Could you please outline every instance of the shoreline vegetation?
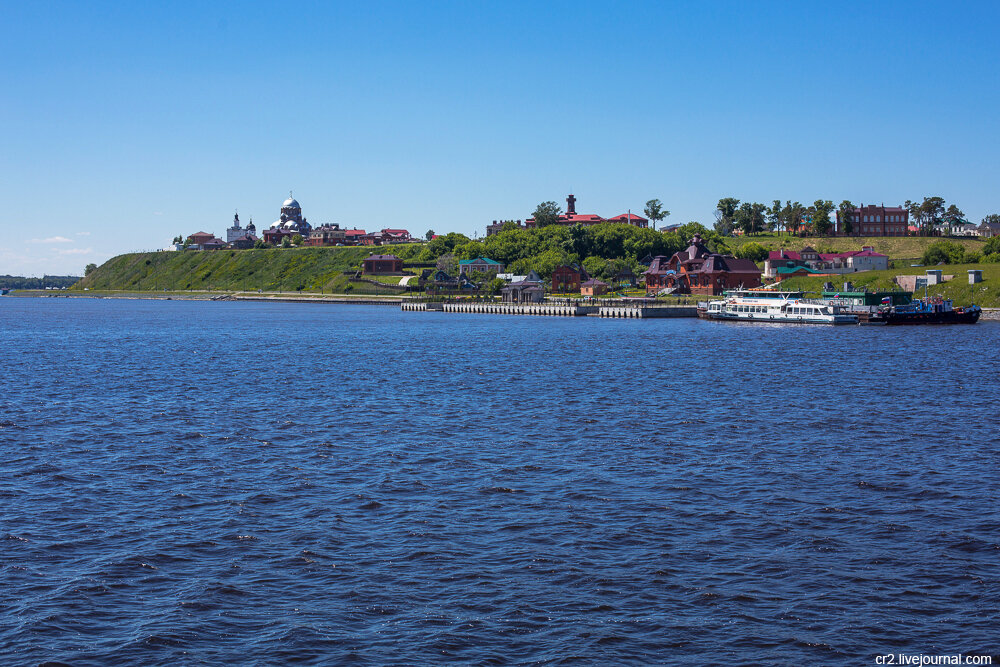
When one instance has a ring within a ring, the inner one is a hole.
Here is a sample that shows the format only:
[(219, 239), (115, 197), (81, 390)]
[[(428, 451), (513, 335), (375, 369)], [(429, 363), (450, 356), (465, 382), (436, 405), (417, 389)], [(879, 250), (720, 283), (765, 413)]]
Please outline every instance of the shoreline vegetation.
[[(497, 255), (513, 273), (535, 268), (543, 277), (559, 264), (580, 261), (592, 275), (603, 277), (626, 266), (641, 274), (640, 255), (672, 253), (686, 235), (701, 231), (718, 250), (738, 256), (782, 249), (798, 251), (808, 246), (820, 252), (835, 252), (869, 246), (890, 257), (891, 269), (850, 274), (788, 279), (781, 284), (791, 290), (821, 291), (824, 283), (831, 282), (838, 290), (846, 280), (861, 288), (880, 290), (896, 288), (893, 278), (898, 275), (923, 275), (928, 268), (941, 269), (945, 275), (955, 275), (951, 281), (928, 288), (928, 295), (941, 295), (961, 304), (974, 303), (987, 308), (1000, 308), (1000, 263), (980, 262), (964, 264), (920, 265), (928, 248), (943, 241), (962, 251), (957, 259), (978, 259), (987, 242), (976, 238), (904, 237), (802, 237), (780, 234), (722, 237), (694, 223), (672, 234), (630, 228), (626, 225), (603, 225), (593, 228), (550, 227), (539, 230), (509, 230), (482, 240), (471, 240), (460, 234), (450, 234), (430, 242), (373, 247), (309, 247), (270, 249), (127, 253), (110, 259), (65, 291), (14, 290), (12, 296), (104, 296), (173, 299), (261, 298), (271, 300), (318, 300), (345, 301), (424, 298), (424, 292), (403, 290), (399, 276), (364, 276), (365, 283), (355, 277), (363, 259), (373, 253), (393, 253), (406, 261), (405, 273), (417, 276), (442, 261)], [(657, 299), (663, 305), (691, 303), (708, 297), (687, 294)], [(971, 268), (983, 271), (983, 283), (969, 286), (966, 272)], [(583, 300), (578, 294), (567, 298)]]

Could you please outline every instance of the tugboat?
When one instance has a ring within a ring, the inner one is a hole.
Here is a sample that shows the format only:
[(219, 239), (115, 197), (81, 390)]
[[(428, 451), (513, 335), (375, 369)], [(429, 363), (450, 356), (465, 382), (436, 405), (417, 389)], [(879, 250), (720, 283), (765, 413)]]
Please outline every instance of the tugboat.
[(979, 319), (982, 312), (981, 308), (976, 305), (965, 307), (955, 308), (951, 299), (944, 299), (938, 296), (917, 300), (907, 305), (901, 305), (879, 308), (871, 317), (871, 323), (883, 322), (887, 325), (922, 324), (975, 324)]

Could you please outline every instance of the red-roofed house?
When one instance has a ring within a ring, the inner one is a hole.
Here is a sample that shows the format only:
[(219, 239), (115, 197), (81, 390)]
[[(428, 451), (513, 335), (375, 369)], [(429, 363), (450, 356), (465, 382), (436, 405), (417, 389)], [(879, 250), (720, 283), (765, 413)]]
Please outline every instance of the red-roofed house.
[(212, 234), (203, 232), (198, 232), (189, 236), (187, 240), (189, 249), (205, 250), (216, 249), (226, 246), (226, 243), (221, 239), (216, 237)]
[(888, 256), (875, 252), (872, 246), (865, 246), (859, 251), (849, 251), (838, 253), (820, 253), (809, 247), (804, 248), (799, 252), (787, 250), (771, 251), (765, 261), (764, 276), (769, 278), (776, 277), (778, 268), (806, 267), (817, 273), (844, 274), (863, 271), (888, 269)]
[(361, 245), (362, 243), (361, 239), (366, 236), (365, 230), (352, 229), (348, 230), (344, 230), (344, 245)]
[[(622, 214), (611, 219), (607, 219), (595, 214), (585, 214), (577, 213), (575, 209), (576, 197), (571, 193), (566, 199), (567, 205), (566, 212), (558, 217), (556, 224), (568, 226), (578, 224), (588, 226), (608, 222), (631, 224), (638, 227), (648, 227), (648, 220), (634, 214)], [(525, 220), (524, 227), (533, 229), (537, 226), (534, 217)], [(490, 235), (490, 227), (486, 230)]]
[(629, 212), (608, 219), (607, 221), (611, 223), (619, 223), (628, 224), (642, 228), (647, 228), (649, 223), (648, 219)]
[(753, 261), (712, 253), (703, 243), (700, 235), (695, 235), (687, 249), (677, 252), (668, 261), (664, 255), (656, 257), (645, 274), (647, 291), (657, 291), (664, 288), (673, 288), (675, 292), (712, 295), (717, 295), (728, 289), (758, 287), (761, 283), (760, 279), (761, 271)]
[(404, 229), (383, 229), (381, 232), (384, 242), (391, 243), (405, 243), (413, 241), (409, 232)]

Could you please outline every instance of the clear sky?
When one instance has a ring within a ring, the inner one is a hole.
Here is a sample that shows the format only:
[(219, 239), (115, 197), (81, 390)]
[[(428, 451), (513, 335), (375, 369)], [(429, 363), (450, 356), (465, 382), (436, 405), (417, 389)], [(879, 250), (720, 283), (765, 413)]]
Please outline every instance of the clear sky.
[(482, 234), (493, 219), (524, 218), (544, 199), (562, 203), (572, 187), (579, 212), (612, 216), (659, 197), (672, 213), (666, 222), (713, 222), (714, 204), (724, 195), (755, 201), (828, 199), (891, 204), (938, 194), (976, 220), (999, 210), (1000, 2), (703, 2), (573, 2), (58, 3), (6, 2), (0, 5), (0, 197), (0, 274), (77, 273), (120, 252), (164, 247), (174, 235), (205, 231), (223, 236), (237, 208), (244, 223), (252, 216), (259, 230), (274, 221), (290, 189), (313, 225), (329, 222), (371, 230), (387, 227)]

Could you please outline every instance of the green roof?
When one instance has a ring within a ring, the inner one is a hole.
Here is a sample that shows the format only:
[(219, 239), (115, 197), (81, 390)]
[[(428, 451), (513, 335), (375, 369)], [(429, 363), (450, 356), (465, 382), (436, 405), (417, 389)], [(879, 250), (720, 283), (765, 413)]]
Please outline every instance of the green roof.
[(497, 261), (487, 258), (480, 257), (472, 260), (460, 260), (460, 265), (466, 265), (471, 264), (475, 262), (483, 262), (489, 264), (497, 265), (501, 265), (501, 263)]
[(800, 271), (805, 271), (808, 273), (821, 273), (806, 266), (798, 266), (796, 267), (781, 267), (776, 270), (776, 273), (781, 274), (787, 274), (794, 273)]

